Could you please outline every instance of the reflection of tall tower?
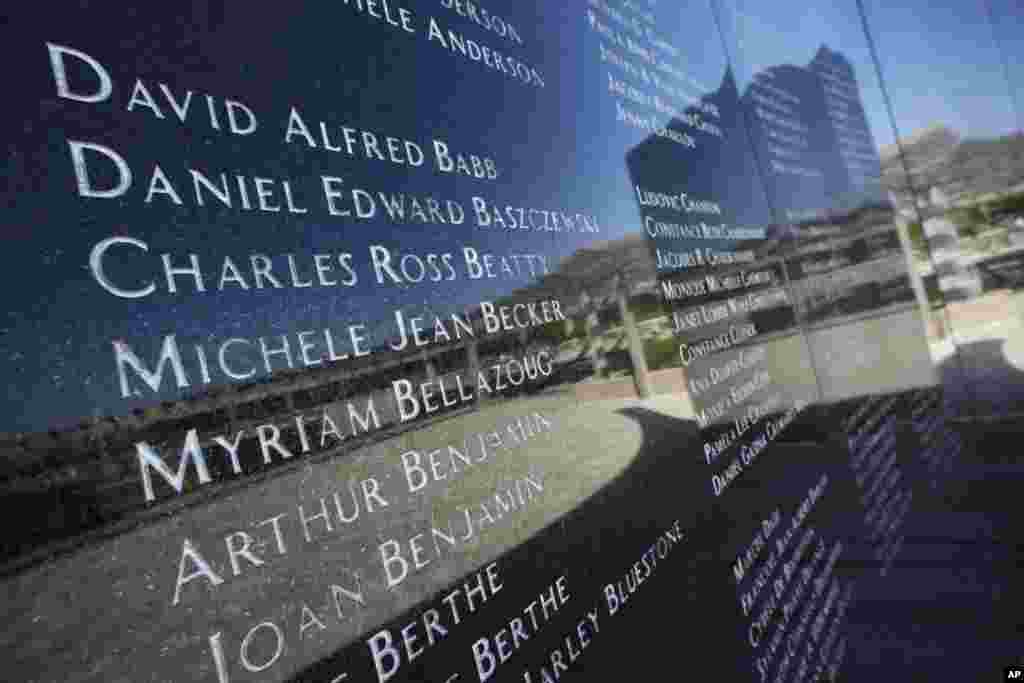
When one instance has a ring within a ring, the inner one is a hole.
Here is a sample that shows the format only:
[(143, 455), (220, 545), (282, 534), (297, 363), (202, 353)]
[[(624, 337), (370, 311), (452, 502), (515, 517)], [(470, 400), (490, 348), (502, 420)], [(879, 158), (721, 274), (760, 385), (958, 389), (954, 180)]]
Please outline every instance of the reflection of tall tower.
[[(844, 56), (822, 45), (808, 66), (780, 65), (769, 67), (756, 74), (741, 94), (730, 68), (726, 69), (719, 87), (700, 98), (700, 104), (686, 109), (682, 115), (666, 122), (666, 128), (695, 138), (695, 146), (684, 149), (663, 135), (651, 135), (626, 154), (630, 177), (639, 193), (640, 189), (716, 201), (721, 208), (717, 221), (738, 226), (762, 226), (773, 239), (798, 234), (795, 224), (841, 222), (861, 214), (860, 209), (892, 210), (881, 180), (881, 164), (868, 123), (853, 67)], [(647, 221), (680, 220), (680, 214), (641, 200), (641, 217), (647, 230)], [(698, 124), (709, 117), (712, 110), (718, 135), (710, 135)], [(686, 215), (683, 219), (693, 224), (702, 217)]]
[[(666, 128), (694, 135), (698, 145), (693, 149), (685, 149), (662, 136), (652, 134), (627, 153), (626, 161), (632, 183), (638, 189), (685, 197), (691, 201), (712, 200), (721, 207), (721, 216), (708, 217), (700, 213), (647, 206), (640, 207), (643, 219), (697, 224), (701, 219), (739, 226), (767, 226), (770, 222), (770, 215), (761, 178), (749, 146), (739, 102), (738, 90), (731, 69), (727, 69), (717, 90), (702, 97), (700, 102), (711, 104), (719, 114), (713, 121), (722, 134), (715, 136), (696, 131), (684, 120), (676, 118), (666, 123)], [(686, 117), (708, 118), (698, 106), (690, 106), (683, 112)], [(722, 242), (720, 246), (733, 246), (733, 242)], [(709, 246), (708, 240), (701, 240), (701, 246)], [(679, 240), (669, 240), (674, 244), (679, 244)]]
[(760, 160), (766, 171), (769, 191), (776, 206), (785, 213), (819, 212), (826, 209), (844, 211), (864, 204), (884, 202), (880, 181), (880, 163), (861, 103), (858, 84), (851, 65), (843, 56), (823, 46), (807, 68), (785, 65), (768, 68), (756, 75), (741, 100), (748, 116)]
[(882, 198), (880, 161), (875, 143), (870, 131), (860, 96), (860, 89), (852, 66), (847, 59), (838, 53), (822, 46), (808, 68), (822, 80), (827, 113), (840, 154), (847, 171), (854, 193), (863, 193), (874, 199)]
[(821, 198), (827, 194), (826, 185), (837, 186), (837, 176), (843, 170), (834, 155), (827, 128), (821, 124), (824, 117), (823, 97), (819, 80), (807, 70), (791, 66), (775, 66), (758, 73), (741, 99), (741, 105), (747, 113), (759, 159), (764, 167), (769, 193), (775, 205), (781, 209), (816, 210), (823, 208)]

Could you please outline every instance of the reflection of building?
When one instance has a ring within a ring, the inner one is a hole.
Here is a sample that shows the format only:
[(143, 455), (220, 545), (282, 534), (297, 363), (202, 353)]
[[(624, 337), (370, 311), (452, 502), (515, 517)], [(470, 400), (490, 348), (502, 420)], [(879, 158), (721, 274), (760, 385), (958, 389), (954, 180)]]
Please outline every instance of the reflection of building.
[(658, 135), (651, 135), (626, 153), (626, 163), (632, 183), (638, 190), (684, 197), (690, 202), (714, 202), (720, 209), (720, 213), (710, 214), (698, 211), (665, 209), (647, 206), (642, 207), (641, 218), (697, 225), (702, 220), (709, 223), (724, 223), (731, 227), (768, 227), (771, 222), (769, 206), (757, 162), (751, 151), (745, 121), (739, 106), (739, 94), (731, 69), (727, 69), (718, 88), (700, 99), (714, 111), (714, 125), (721, 133), (717, 135), (695, 131), (690, 123), (708, 118), (702, 106), (692, 106), (685, 109), (684, 118), (676, 118), (666, 123), (666, 128), (684, 134), (696, 133), (696, 146), (692, 149), (684, 148)]
[(805, 212), (846, 210), (883, 201), (880, 164), (860, 97), (858, 84), (852, 66), (843, 56), (822, 46), (807, 68), (788, 65), (772, 67), (757, 74), (740, 101), (746, 112), (766, 175), (769, 193), (785, 220), (792, 220)]
[(852, 65), (839, 53), (822, 46), (809, 66), (809, 70), (822, 79), (827, 114), (842, 162), (846, 169), (850, 184), (849, 190), (855, 199), (860, 196), (861, 201), (877, 202), (883, 200), (880, 160), (860, 96), (860, 89)]
[[(792, 402), (816, 395), (839, 399), (875, 391), (882, 386), (899, 388), (933, 382), (932, 365), (923, 347), (914, 288), (908, 276), (905, 251), (893, 224), (893, 211), (880, 186), (880, 165), (849, 62), (823, 47), (808, 67), (776, 66), (759, 73), (741, 97), (728, 69), (718, 90), (707, 95), (720, 113), (719, 127), (726, 133), (720, 139), (700, 138), (693, 149), (684, 149), (661, 136), (649, 136), (625, 155), (631, 181), (637, 186), (640, 218), (645, 231), (651, 220), (683, 224), (683, 230), (646, 232), (652, 251), (680, 254), (657, 273), (662, 282), (680, 286), (683, 294), (666, 293), (667, 304), (687, 318), (674, 331), (678, 340), (691, 346), (713, 340), (700, 362), (714, 363), (743, 344), (769, 349), (763, 365), (771, 368), (774, 388)], [(764, 226), (765, 239), (720, 239), (702, 227), (708, 218), (678, 207), (672, 196), (714, 201), (722, 210), (713, 220), (739, 227)], [(757, 272), (772, 269), (772, 277), (736, 286), (753, 297), (776, 305), (744, 313), (732, 300), (721, 306), (733, 293), (708, 285), (741, 271)], [(719, 419), (732, 398), (690, 389), (695, 407)], [(738, 342), (717, 334), (740, 320), (757, 333)], [(705, 367), (691, 363), (682, 369), (688, 381), (699, 378)], [(889, 354), (893, 344), (906, 344), (910, 354)], [(726, 258), (686, 258), (715, 251)], [(899, 341), (882, 340), (895, 329)], [(686, 126), (686, 120), (673, 120), (667, 126)]]
[(726, 70), (719, 88), (700, 99), (716, 113), (715, 126), (723, 133), (716, 138), (694, 129), (692, 121), (709, 118), (702, 106), (688, 107), (683, 118), (670, 121), (665, 127), (696, 136), (696, 147), (685, 151), (657, 136), (651, 136), (628, 153), (627, 162), (634, 184), (646, 190), (688, 194), (690, 198), (714, 200), (722, 207), (721, 221), (740, 227), (765, 227), (772, 236), (785, 236), (787, 226), (835, 222), (865, 210), (888, 208), (881, 182), (881, 166), (865, 113), (853, 68), (843, 56), (823, 46), (807, 67), (780, 65), (759, 72), (741, 95), (730, 69)]

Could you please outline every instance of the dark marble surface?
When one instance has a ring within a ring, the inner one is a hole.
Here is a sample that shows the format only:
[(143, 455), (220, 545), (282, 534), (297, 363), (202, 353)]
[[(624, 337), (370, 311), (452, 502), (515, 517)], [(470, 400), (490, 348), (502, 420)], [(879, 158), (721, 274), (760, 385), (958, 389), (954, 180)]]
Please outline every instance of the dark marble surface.
[[(0, 537), (1, 653), (11, 677), (27, 681), (521, 681), (641, 679), (751, 681), (981, 680), (1019, 657), (1018, 442), (1024, 359), (1008, 228), (1016, 203), (1009, 186), (955, 195), (977, 208), (953, 207), (940, 187), (922, 204), (912, 181), (972, 162), (954, 134), (907, 136), (902, 165), (893, 162), (892, 83), (906, 82), (888, 41), (872, 42), (881, 13), (860, 3), (779, 4), (768, 23), (757, 9), (719, 0), (682, 7), (652, 0), (497, 3), (348, 0), (330, 5), (259, 6), (229, 1), (137, 6), (96, 2), (11, 7), (3, 43), (11, 95), (0, 114), (10, 141), (2, 160), (4, 265), (0, 270), (0, 508), (7, 522)], [(983, 265), (951, 266), (929, 235), (958, 220), (941, 245)]]

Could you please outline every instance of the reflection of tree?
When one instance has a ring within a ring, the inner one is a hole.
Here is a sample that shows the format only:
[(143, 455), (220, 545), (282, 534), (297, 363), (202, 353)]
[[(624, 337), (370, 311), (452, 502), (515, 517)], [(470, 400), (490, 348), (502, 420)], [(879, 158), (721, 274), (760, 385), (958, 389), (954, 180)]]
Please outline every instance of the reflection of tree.
[[(643, 239), (636, 237), (588, 245), (569, 256), (550, 275), (495, 302), (499, 306), (558, 298), (569, 321), (554, 321), (532, 328), (486, 335), (479, 310), (469, 314), (477, 335), (399, 352), (377, 347), (371, 355), (299, 370), (282, 370), (256, 381), (216, 387), (180, 400), (156, 403), (123, 416), (98, 417), (61, 431), (0, 435), (0, 498), (36, 522), (11, 529), (0, 548), (0, 562), (58, 543), (76, 543), (88, 531), (110, 530), (158, 516), (164, 503), (145, 505), (139, 486), (135, 444), (144, 441), (166, 454), (173, 468), (186, 431), (196, 428), (206, 449), (215, 436), (242, 434), (237, 453), (245, 477), (289, 466), (289, 461), (264, 462), (255, 432), (256, 426), (272, 424), (281, 428), (281, 443), (294, 453), (305, 453), (293, 423), (300, 415), (311, 433), (318, 434), (327, 409), (376, 396), (382, 428), (350, 438), (319, 455), (338, 455), (400, 432), (419, 428), (462, 411), (477, 410), (480, 400), (501, 401), (521, 393), (576, 383), (594, 375), (594, 369), (631, 374), (643, 354), (638, 338), (626, 328), (632, 324), (625, 301), (638, 292), (652, 293), (655, 279)], [(533, 386), (511, 387), (504, 392), (403, 423), (389, 406), (391, 381), (404, 378), (417, 383), (459, 374), (467, 385), (474, 384), (477, 370), (506, 358), (519, 356), (542, 349), (571, 351), (556, 362), (552, 376)], [(182, 492), (206, 500), (230, 486), (235, 476), (225, 458), (207, 458), (214, 484)]]
[[(943, 125), (936, 124), (901, 138), (901, 148), (891, 147), (881, 149), (883, 181), (887, 189), (895, 194), (900, 204), (928, 209), (935, 204), (936, 195), (941, 195), (947, 202), (958, 206), (988, 196), (984, 201), (992, 207), (994, 216), (1013, 205), (1019, 210), (1023, 201), (1018, 193), (1016, 200), (1008, 198), (1018, 192), (1020, 183), (1024, 180), (1024, 134), (1016, 134), (984, 139), (962, 139), (956, 132)], [(919, 194), (912, 194), (907, 187), (907, 172)]]
[[(511, 300), (533, 300), (552, 296), (563, 302), (572, 317), (572, 324), (563, 332), (564, 342), (561, 349), (565, 362), (580, 362), (584, 358), (598, 377), (633, 376), (639, 393), (643, 393), (646, 369), (641, 338), (637, 328), (631, 301), (641, 295), (649, 302), (656, 292), (656, 273), (646, 242), (640, 234), (632, 234), (618, 240), (595, 242), (577, 250), (560, 262), (555, 272), (544, 276), (536, 284), (515, 293)], [(644, 314), (651, 318), (649, 307)]]

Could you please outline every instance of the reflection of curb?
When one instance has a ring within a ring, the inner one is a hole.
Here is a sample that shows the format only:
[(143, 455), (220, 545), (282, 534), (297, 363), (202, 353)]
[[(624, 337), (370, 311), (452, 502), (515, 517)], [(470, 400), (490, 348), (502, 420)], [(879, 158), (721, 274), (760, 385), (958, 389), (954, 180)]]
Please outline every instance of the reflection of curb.
[(962, 328), (988, 324), (997, 320), (1001, 320), (1012, 317), (1013, 312), (1008, 290), (996, 290), (968, 300), (947, 303), (947, 310), (952, 328), (958, 331)]
[(951, 330), (961, 333), (978, 328), (982, 328), (997, 322), (1015, 319), (1016, 309), (1010, 290), (994, 290), (979, 296), (960, 301), (948, 301), (943, 309), (930, 311), (927, 320), (927, 334), (930, 341), (944, 340)]
[[(614, 399), (633, 399), (639, 397), (633, 376), (617, 380), (584, 382), (574, 385), (573, 389), (576, 400), (583, 401)], [(648, 378), (652, 395), (665, 394), (680, 394), (685, 392), (685, 387), (682, 369), (674, 367), (648, 373)]]
[(579, 401), (585, 401), (602, 400), (618, 398), (637, 398), (638, 394), (632, 376), (619, 380), (587, 382), (574, 385), (575, 398)]

